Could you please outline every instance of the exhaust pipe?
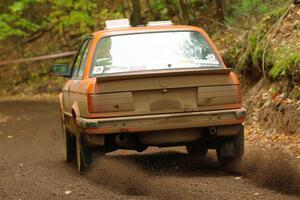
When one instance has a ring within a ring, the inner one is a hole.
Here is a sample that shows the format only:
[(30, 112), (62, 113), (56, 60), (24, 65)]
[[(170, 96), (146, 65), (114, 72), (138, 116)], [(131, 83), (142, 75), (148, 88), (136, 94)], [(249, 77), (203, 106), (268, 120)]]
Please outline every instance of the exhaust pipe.
[(129, 142), (128, 143), (128, 138), (125, 134), (121, 133), (122, 134), (117, 134), (114, 138), (115, 145), (116, 144), (119, 146), (123, 146), (121, 147), (127, 146)]
[(114, 136), (114, 142), (118, 147), (127, 149), (136, 150), (140, 152), (144, 151), (147, 147), (148, 146), (139, 143), (138, 140), (137, 136), (132, 135), (128, 134), (121, 133)]
[(217, 133), (217, 128), (215, 127), (209, 127), (209, 133), (212, 135), (216, 135)]

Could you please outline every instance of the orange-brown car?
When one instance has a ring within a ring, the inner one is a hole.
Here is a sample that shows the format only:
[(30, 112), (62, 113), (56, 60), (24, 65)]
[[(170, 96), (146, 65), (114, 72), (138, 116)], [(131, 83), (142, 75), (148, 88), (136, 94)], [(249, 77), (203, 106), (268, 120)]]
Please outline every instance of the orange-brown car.
[(244, 130), (243, 123), (247, 112), (242, 107), (240, 85), (238, 78), (230, 69), (226, 68), (219, 53), (207, 34), (201, 29), (196, 27), (173, 25), (168, 22), (154, 22), (142, 27), (129, 27), (126, 20), (107, 22), (107, 28), (89, 35), (83, 41), (72, 66), (58, 64), (53, 67), (55, 74), (69, 78), (59, 97), (60, 101), (66, 160), (70, 162), (77, 158), (78, 171), (82, 171), (93, 162), (93, 153), (98, 152), (102, 154), (119, 149), (132, 149), (140, 152), (151, 146), (165, 147), (174, 146), (185, 146), (189, 154), (205, 155), (208, 149), (216, 149), (219, 163), (223, 166), (228, 166), (241, 159), (244, 151)]

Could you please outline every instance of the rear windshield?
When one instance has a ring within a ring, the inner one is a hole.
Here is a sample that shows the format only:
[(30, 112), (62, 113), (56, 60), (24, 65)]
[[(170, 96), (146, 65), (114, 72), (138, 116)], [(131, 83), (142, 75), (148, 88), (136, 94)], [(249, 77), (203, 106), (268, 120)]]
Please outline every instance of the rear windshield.
[(216, 68), (223, 67), (218, 57), (210, 45), (205, 39), (201, 33), (192, 31), (174, 31), (172, 32), (141, 33), (135, 34), (111, 36), (103, 38), (97, 46), (95, 52), (93, 63), (91, 70), (91, 76), (97, 76), (118, 73), (122, 73), (139, 71), (175, 69), (184, 68)]

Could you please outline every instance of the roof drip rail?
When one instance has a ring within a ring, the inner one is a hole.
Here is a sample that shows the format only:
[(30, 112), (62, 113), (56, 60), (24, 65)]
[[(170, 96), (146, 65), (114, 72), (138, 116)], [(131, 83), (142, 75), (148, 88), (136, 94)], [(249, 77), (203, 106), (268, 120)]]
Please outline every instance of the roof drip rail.
[(170, 25), (174, 25), (172, 21), (168, 20), (166, 21), (151, 21), (147, 23), (147, 26), (159, 26)]
[(127, 28), (131, 27), (130, 24), (129, 20), (127, 19), (117, 19), (115, 20), (109, 20), (105, 21), (105, 29), (109, 29), (122, 28)]

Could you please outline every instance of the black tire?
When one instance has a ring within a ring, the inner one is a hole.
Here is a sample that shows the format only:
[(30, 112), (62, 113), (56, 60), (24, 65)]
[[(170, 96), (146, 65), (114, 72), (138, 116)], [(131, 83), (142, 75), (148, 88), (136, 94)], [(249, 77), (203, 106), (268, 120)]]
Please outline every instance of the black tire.
[[(230, 139), (226, 140), (217, 147), (217, 157), (219, 165), (224, 169), (229, 170), (234, 170), (240, 163), (242, 159), (244, 152), (244, 129), (242, 125), (240, 132), (239, 133), (239, 134)], [(222, 151), (222, 145), (229, 145), (227, 144), (232, 144), (233, 146), (234, 155), (232, 156), (224, 156), (224, 154)]]
[(63, 116), (61, 119), (61, 127), (63, 139), (64, 154), (64, 158), (67, 163), (73, 162), (76, 158), (76, 138), (72, 134), (67, 131), (64, 123)]
[(196, 155), (203, 156), (207, 155), (208, 149), (206, 146), (200, 143), (198, 145), (198, 143), (196, 144), (190, 144), (186, 145), (186, 149), (189, 154), (192, 155)]
[(76, 139), (73, 135), (66, 131), (65, 130), (63, 134), (64, 136), (64, 153), (65, 161), (68, 163), (73, 162), (76, 158)]
[(76, 144), (77, 166), (78, 172), (82, 172), (90, 166), (93, 160), (92, 153), (92, 151), (85, 145), (81, 135), (79, 133), (76, 137)]

